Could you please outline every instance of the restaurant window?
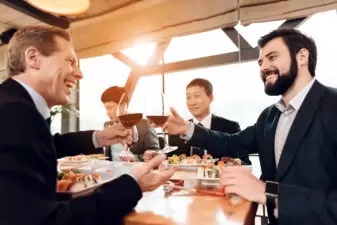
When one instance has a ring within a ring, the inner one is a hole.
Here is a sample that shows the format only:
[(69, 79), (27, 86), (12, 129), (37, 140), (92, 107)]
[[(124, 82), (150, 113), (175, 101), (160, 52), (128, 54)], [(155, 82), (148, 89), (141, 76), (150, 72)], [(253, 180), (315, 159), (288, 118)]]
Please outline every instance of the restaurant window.
[(81, 59), (80, 63), (84, 78), (80, 82), (80, 100), (79, 104), (80, 108), (80, 130), (98, 129), (102, 129), (104, 122), (108, 120), (105, 112), (104, 105), (100, 102), (101, 95), (105, 89), (111, 86), (124, 86), (129, 74), (131, 70), (128, 66), (116, 59), (111, 55), (103, 56), (85, 59)]
[(237, 51), (239, 49), (236, 46), (229, 38), (221, 29), (217, 29), (209, 31), (185, 36), (172, 38), (166, 51), (164, 55), (164, 62), (167, 63), (197, 58), (226, 53), (233, 52)]

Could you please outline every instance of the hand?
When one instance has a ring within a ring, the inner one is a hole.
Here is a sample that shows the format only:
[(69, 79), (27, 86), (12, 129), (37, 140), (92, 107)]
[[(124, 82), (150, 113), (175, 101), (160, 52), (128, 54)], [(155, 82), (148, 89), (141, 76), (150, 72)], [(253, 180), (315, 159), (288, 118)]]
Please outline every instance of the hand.
[(122, 124), (118, 123), (108, 127), (104, 128), (104, 130), (102, 131), (96, 131), (95, 136), (96, 134), (96, 139), (100, 147), (112, 145), (121, 142), (121, 138), (126, 140), (131, 139), (132, 130), (125, 128)]
[(171, 107), (170, 110), (172, 115), (171, 115), (163, 126), (163, 127), (169, 134), (174, 135), (181, 134), (186, 135), (188, 132), (189, 126), (189, 122), (184, 120), (176, 111), (175, 109)]
[(236, 194), (250, 201), (256, 202), (262, 204), (266, 204), (265, 187), (265, 183), (260, 180), (253, 175), (248, 169), (240, 166), (232, 166), (226, 167), (221, 169), (220, 174), (220, 181), (222, 185), (224, 185), (226, 194)]
[(148, 162), (149, 161), (153, 158), (159, 154), (155, 151), (153, 150), (146, 150), (143, 155), (144, 162)]
[(136, 162), (136, 158), (131, 152), (130, 155), (124, 155), (126, 154), (122, 155), (119, 155), (120, 160), (126, 162)]
[(140, 187), (143, 192), (150, 191), (152, 191), (156, 189), (160, 186), (166, 183), (172, 176), (176, 170), (174, 167), (167, 169), (159, 171), (154, 171), (153, 169), (157, 167), (166, 159), (166, 155), (158, 155), (149, 161), (140, 165), (134, 167), (130, 172), (136, 179), (137, 180)]

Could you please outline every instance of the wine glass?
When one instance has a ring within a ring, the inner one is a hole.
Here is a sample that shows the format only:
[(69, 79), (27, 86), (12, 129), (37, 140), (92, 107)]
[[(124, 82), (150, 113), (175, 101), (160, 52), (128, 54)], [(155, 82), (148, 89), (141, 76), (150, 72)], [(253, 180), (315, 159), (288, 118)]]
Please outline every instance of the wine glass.
[(117, 109), (117, 115), (118, 119), (123, 125), (123, 126), (132, 130), (131, 141), (133, 143), (129, 143), (125, 140), (124, 139), (125, 152), (125, 156), (130, 157), (134, 156), (133, 155), (130, 150), (130, 146), (138, 141), (138, 134), (136, 126), (137, 123), (141, 121), (143, 114), (131, 109), (132, 110), (128, 109), (128, 101), (129, 101), (127, 93), (124, 93), (121, 98), (118, 104)]
[(146, 116), (149, 122), (155, 124), (156, 127), (161, 127), (163, 132), (164, 140), (164, 148), (159, 151), (159, 153), (163, 153), (163, 154), (171, 152), (176, 150), (179, 148), (176, 146), (169, 146), (167, 139), (167, 134), (162, 126), (164, 125), (170, 115), (169, 108), (167, 105), (166, 97), (162, 91), (159, 91), (154, 93), (148, 94), (146, 104)]

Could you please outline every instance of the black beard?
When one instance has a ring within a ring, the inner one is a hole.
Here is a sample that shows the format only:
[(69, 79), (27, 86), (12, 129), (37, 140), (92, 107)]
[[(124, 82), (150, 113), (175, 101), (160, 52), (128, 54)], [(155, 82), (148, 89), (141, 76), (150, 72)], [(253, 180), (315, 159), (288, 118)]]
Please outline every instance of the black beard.
[(274, 84), (266, 84), (266, 77), (264, 73), (263, 75), (263, 80), (265, 84), (265, 93), (270, 96), (275, 96), (282, 95), (287, 92), (287, 91), (293, 84), (297, 76), (297, 72), (298, 68), (297, 67), (296, 60), (292, 60), (291, 65), (289, 70), (287, 73), (281, 74), (280, 74), (278, 69), (275, 69), (274, 72), (277, 76), (277, 78)]

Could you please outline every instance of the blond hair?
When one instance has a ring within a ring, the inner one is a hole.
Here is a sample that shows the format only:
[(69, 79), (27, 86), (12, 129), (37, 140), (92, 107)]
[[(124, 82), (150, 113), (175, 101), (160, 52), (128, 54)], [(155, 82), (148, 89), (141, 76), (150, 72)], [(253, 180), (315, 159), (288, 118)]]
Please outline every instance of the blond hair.
[(58, 50), (57, 44), (55, 40), (55, 36), (58, 36), (68, 41), (72, 41), (71, 40), (70, 34), (65, 30), (61, 28), (50, 26), (29, 26), (21, 29), (17, 31), (11, 39), (8, 46), (7, 55), (7, 71), (9, 76), (17, 75), (21, 73), (25, 72), (26, 68), (25, 59), (25, 52), (28, 47), (33, 47), (37, 49), (42, 56), (49, 56)]

